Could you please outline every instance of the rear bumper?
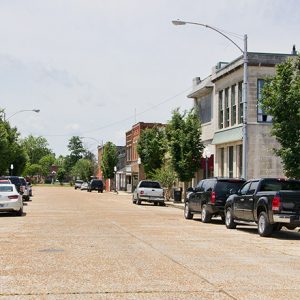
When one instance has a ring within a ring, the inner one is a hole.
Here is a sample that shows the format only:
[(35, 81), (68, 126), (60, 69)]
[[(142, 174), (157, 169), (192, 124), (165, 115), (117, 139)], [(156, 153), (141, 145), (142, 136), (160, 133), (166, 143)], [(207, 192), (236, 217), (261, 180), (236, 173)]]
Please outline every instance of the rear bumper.
[(300, 215), (295, 215), (279, 214), (275, 214), (274, 213), (273, 218), (274, 223), (284, 223), (293, 224), (299, 226), (300, 226)]
[(164, 202), (165, 199), (162, 197), (145, 196), (139, 196), (139, 200), (143, 201), (152, 202)]
[(0, 205), (0, 212), (17, 211), (19, 211), (22, 207), (22, 203), (19, 202), (19, 201), (16, 201), (12, 202), (1, 202)]

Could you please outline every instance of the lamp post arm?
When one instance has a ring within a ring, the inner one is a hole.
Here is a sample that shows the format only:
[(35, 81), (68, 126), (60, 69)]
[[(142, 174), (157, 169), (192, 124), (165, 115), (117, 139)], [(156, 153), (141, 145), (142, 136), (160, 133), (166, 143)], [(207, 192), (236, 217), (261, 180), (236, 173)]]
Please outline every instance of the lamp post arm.
[(244, 53), (244, 50), (236, 43), (229, 37), (219, 30), (209, 25), (195, 22), (183, 22), (186, 24), (190, 24), (202, 26), (213, 30), (220, 34), (227, 39), (232, 43), (243, 53)]
[(41, 111), (38, 109), (32, 109), (30, 110), (21, 110), (14, 113), (7, 118), (6, 117), (6, 122), (8, 120), (15, 115), (19, 113), (24, 112), (30, 111), (38, 113), (39, 112)]

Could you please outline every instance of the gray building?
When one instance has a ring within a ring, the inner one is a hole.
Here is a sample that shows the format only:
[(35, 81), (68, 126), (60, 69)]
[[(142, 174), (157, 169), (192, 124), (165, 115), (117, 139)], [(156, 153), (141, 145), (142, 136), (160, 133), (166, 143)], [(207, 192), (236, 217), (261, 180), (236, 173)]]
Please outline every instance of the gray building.
[[(218, 63), (213, 69), (211, 75), (203, 80), (199, 78), (194, 78), (193, 90), (187, 97), (194, 99), (194, 103), (199, 109), (199, 117), (202, 123), (202, 139), (213, 160), (213, 170), (210, 170), (210, 176), (242, 177), (242, 172), (243, 136), (242, 132), (243, 122), (243, 108), (242, 95), (243, 73), (243, 58), (242, 56), (229, 63)], [(279, 146), (273, 136), (271, 136), (270, 132), (272, 125), (272, 117), (267, 115), (261, 108), (258, 101), (261, 96), (261, 92), (265, 79), (275, 75), (276, 70), (275, 66), (296, 54), (253, 53), (248, 52), (248, 112), (247, 125), (248, 131), (247, 162), (248, 178), (261, 177), (283, 176), (283, 171), (280, 159), (274, 155), (273, 149)], [(202, 178), (204, 173), (197, 176)]]

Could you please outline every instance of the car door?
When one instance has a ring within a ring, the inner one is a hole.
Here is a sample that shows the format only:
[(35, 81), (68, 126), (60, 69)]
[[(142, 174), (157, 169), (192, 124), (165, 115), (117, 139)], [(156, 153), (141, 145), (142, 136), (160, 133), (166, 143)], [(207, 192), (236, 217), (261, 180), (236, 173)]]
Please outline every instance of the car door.
[(254, 195), (258, 186), (259, 182), (260, 181), (252, 181), (249, 189), (244, 197), (244, 205), (243, 203), (244, 209), (244, 216), (243, 218), (248, 221), (254, 221), (254, 217), (253, 213), (254, 209)]
[(252, 182), (246, 182), (241, 188), (239, 192), (234, 198), (233, 209), (234, 207), (234, 213), (235, 217), (239, 219), (243, 219), (244, 218), (245, 202), (245, 198), (250, 187), (251, 183)]
[(189, 207), (191, 211), (198, 211), (197, 207), (199, 206), (198, 204), (200, 200), (202, 192), (203, 180), (201, 180), (197, 185), (195, 189), (195, 192), (190, 196), (189, 201)]

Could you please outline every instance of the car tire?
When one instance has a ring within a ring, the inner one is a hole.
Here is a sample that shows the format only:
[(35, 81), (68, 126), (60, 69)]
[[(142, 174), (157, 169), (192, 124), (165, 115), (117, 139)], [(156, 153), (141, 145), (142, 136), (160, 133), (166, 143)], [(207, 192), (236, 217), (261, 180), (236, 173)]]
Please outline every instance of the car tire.
[(185, 219), (193, 219), (193, 215), (190, 211), (189, 209), (189, 205), (187, 201), (185, 204), (184, 211), (184, 215)]
[(271, 235), (273, 230), (273, 225), (271, 224), (270, 223), (266, 212), (264, 211), (263, 211), (259, 214), (258, 221), (258, 232), (261, 237), (266, 237)]
[(225, 217), (225, 225), (227, 229), (235, 229), (236, 227), (236, 223), (234, 221), (232, 210), (231, 206), (230, 208), (229, 206), (226, 210)]
[(165, 202), (159, 202), (159, 206), (165, 206)]
[(205, 204), (202, 206), (201, 213), (201, 220), (203, 223), (207, 223), (211, 222), (211, 217), (212, 217), (210, 213), (209, 213)]
[(282, 224), (278, 223), (274, 223), (276, 224), (273, 224), (273, 231), (279, 232), (282, 228), (283, 227)]
[(153, 201), (155, 207), (156, 206), (158, 205), (158, 202), (155, 201), (154, 203)]
[(18, 216), (22, 216), (23, 214), (23, 207), (22, 207), (17, 211), (16, 210), (15, 215)]

